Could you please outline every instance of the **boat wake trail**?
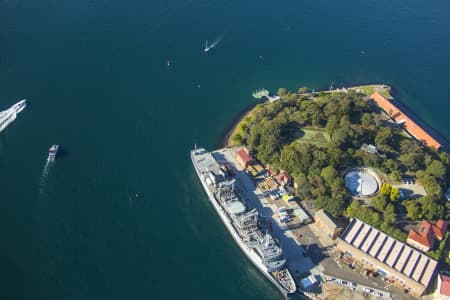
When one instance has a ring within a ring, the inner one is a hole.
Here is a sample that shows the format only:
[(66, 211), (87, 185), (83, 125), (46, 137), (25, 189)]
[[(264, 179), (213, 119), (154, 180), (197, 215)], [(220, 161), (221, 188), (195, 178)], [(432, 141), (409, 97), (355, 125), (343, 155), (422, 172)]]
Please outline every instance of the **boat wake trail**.
[(215, 47), (221, 42), (223, 38), (223, 34), (222, 34), (218, 36), (211, 45), (210, 47), (211, 49)]
[(41, 196), (44, 194), (47, 183), (48, 175), (54, 162), (53, 160), (47, 160), (44, 167), (40, 177), (39, 186), (39, 196)]
[(208, 45), (208, 41), (206, 41), (206, 43), (204, 51), (207, 52), (211, 50), (217, 46), (222, 40), (224, 35), (222, 34), (220, 35), (216, 38), (212, 44)]

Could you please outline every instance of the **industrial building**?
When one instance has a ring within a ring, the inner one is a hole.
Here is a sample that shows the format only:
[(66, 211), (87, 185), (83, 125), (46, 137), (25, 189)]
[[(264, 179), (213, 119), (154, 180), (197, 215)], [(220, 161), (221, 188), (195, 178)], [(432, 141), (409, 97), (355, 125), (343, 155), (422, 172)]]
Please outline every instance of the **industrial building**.
[(342, 231), (342, 228), (338, 227), (338, 226), (330, 216), (322, 209), (321, 209), (316, 212), (314, 216), (314, 220), (318, 227), (324, 231), (330, 239), (335, 239), (339, 236)]
[(414, 248), (389, 236), (370, 225), (355, 218), (350, 223), (346, 228), (340, 238), (338, 238), (337, 249), (345, 254), (343, 255), (350, 258), (365, 269), (378, 273), (389, 284), (392, 284), (402, 289), (415, 296), (421, 296), (428, 287), (437, 269), (437, 262)]

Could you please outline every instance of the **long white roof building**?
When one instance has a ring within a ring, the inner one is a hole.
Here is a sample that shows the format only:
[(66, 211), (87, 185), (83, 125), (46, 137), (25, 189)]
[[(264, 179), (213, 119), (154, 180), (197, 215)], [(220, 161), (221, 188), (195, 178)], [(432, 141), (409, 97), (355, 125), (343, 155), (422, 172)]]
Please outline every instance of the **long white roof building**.
[[(338, 243), (338, 249), (345, 252), (356, 259), (368, 264), (374, 268), (376, 268), (386, 276), (397, 281), (406, 287), (414, 290), (416, 294), (422, 294), (430, 283), (436, 270), (437, 262), (426, 255), (410, 246), (391, 237), (370, 225), (358, 219), (353, 219), (344, 231)], [(410, 279), (416, 282), (409, 282)]]

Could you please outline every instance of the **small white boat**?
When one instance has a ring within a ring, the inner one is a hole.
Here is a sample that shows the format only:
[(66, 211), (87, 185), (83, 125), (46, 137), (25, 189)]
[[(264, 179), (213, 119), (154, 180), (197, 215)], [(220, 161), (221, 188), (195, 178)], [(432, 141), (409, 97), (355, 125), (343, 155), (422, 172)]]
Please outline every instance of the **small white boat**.
[(56, 157), (58, 153), (59, 147), (59, 145), (55, 145), (57, 144), (53, 145), (52, 145), (49, 150), (48, 156), (48, 160), (54, 160)]

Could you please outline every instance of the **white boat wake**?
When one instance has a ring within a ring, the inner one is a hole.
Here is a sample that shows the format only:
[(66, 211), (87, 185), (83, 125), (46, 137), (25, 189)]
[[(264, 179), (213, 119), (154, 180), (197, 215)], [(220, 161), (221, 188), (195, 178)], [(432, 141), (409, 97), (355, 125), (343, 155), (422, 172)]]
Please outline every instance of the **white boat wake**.
[(40, 177), (39, 186), (39, 194), (40, 196), (44, 194), (45, 188), (47, 184), (48, 175), (54, 163), (54, 160), (48, 159), (47, 160), (44, 167)]
[(207, 52), (211, 50), (217, 46), (221, 41), (223, 38), (223, 34), (220, 35), (216, 38), (212, 44), (208, 45), (208, 41), (206, 41), (204, 52)]

